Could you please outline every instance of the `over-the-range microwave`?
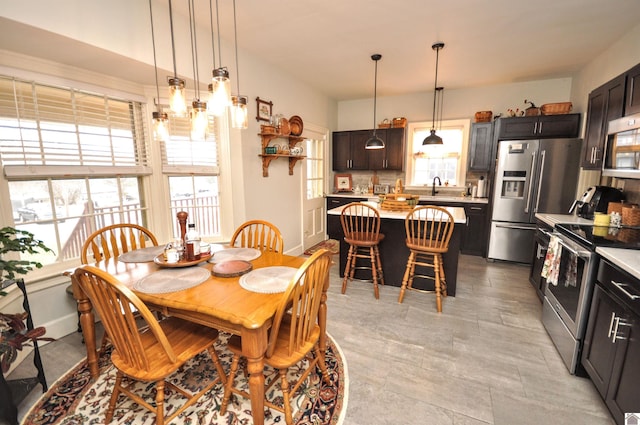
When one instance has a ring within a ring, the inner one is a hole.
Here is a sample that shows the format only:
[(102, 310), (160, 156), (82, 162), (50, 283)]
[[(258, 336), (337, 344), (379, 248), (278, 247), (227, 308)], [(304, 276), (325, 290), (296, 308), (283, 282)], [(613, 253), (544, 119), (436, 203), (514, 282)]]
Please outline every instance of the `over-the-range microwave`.
[(610, 121), (608, 125), (608, 131), (604, 155), (603, 172), (603, 176), (608, 176), (626, 178), (636, 178), (640, 179), (640, 113)]

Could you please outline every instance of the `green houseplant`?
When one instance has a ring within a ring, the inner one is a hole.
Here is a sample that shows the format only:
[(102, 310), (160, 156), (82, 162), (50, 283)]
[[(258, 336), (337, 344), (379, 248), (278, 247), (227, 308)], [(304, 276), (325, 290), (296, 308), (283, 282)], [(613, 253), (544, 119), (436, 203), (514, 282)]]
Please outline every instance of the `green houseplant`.
[[(42, 268), (42, 263), (35, 261), (18, 259), (18, 260), (8, 258), (12, 253), (31, 254), (53, 252), (40, 240), (36, 239), (32, 233), (10, 227), (5, 227), (0, 230), (0, 288), (3, 288), (16, 281), (17, 275), (25, 275), (35, 268)], [(18, 351), (28, 344), (37, 340), (53, 340), (50, 338), (43, 338), (45, 331), (44, 326), (30, 329), (24, 324), (28, 318), (26, 312), (9, 314), (0, 312), (0, 358), (1, 372), (6, 374), (11, 363), (16, 359)], [(7, 294), (0, 290), (0, 297)]]

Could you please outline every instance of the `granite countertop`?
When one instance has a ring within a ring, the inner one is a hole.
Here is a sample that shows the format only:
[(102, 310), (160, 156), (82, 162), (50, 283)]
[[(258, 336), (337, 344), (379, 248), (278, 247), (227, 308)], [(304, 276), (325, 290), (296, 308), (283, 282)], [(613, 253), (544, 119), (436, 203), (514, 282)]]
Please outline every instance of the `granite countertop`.
[(572, 214), (556, 214), (536, 213), (535, 216), (536, 219), (540, 220), (553, 228), (557, 224), (563, 223), (572, 224), (593, 224), (593, 220), (582, 218)]
[[(371, 201), (363, 202), (375, 208), (379, 213), (381, 218), (394, 219), (404, 220), (406, 218), (408, 211), (393, 211), (383, 210), (379, 209), (379, 203)], [(443, 207), (447, 210), (453, 215), (454, 221), (457, 224), (466, 224), (466, 216), (464, 208), (460, 207)], [(339, 215), (343, 212), (341, 211), (347, 206), (345, 205), (338, 207), (334, 208), (327, 211), (327, 215)]]
[[(434, 196), (428, 195), (419, 195), (419, 201), (430, 201), (436, 204), (439, 202), (456, 203), (488, 204), (488, 198), (479, 198), (456, 196), (438, 195)], [(325, 196), (335, 197), (352, 198), (356, 198), (360, 199), (364, 198), (372, 200), (377, 200), (379, 196), (370, 193), (362, 194), (357, 194), (350, 192), (339, 192), (337, 193), (328, 194)]]

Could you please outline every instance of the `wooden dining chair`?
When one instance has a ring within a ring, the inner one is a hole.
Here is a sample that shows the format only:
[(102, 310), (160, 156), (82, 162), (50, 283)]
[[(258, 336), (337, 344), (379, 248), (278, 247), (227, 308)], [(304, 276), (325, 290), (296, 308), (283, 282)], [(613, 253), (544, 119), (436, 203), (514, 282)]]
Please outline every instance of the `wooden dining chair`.
[[(414, 290), (424, 292), (435, 292), (437, 312), (442, 312), (442, 297), (447, 295), (446, 283), (442, 255), (448, 251), (448, 245), (454, 229), (454, 218), (446, 209), (436, 206), (428, 205), (414, 208), (405, 218), (406, 245), (410, 252), (407, 263), (399, 295), (398, 302), (402, 303), (406, 290)], [(430, 291), (413, 288), (414, 277), (424, 278), (434, 281), (434, 290)], [(415, 273), (416, 266), (432, 268), (434, 276)]]
[(245, 247), (258, 249), (264, 251), (276, 252), (282, 254), (284, 248), (283, 239), (280, 230), (273, 224), (267, 221), (261, 220), (251, 220), (244, 223), (237, 228), (231, 238), (230, 246), (235, 247)]
[(150, 246), (158, 246), (157, 240), (151, 231), (142, 226), (136, 224), (122, 223), (107, 226), (99, 229), (90, 235), (84, 243), (81, 252), (81, 260), (82, 264), (87, 264), (112, 258), (116, 258), (123, 253)]
[[(353, 280), (356, 269), (370, 269), (372, 277), (375, 299), (379, 298), (378, 283), (384, 285), (384, 280), (379, 250), (379, 245), (385, 236), (380, 233), (380, 219), (379, 212), (374, 208), (364, 203), (354, 202), (345, 206), (341, 213), (340, 219), (345, 241), (349, 246), (342, 287), (342, 295), (346, 292), (348, 281)], [(369, 261), (370, 266), (357, 266), (358, 259), (364, 259)]]
[[(279, 381), (283, 396), (283, 405), (279, 405), (271, 400), (265, 400), (265, 405), (284, 413), (287, 425), (293, 424), (291, 402), (291, 398), (305, 381), (311, 372), (319, 368), (326, 383), (330, 384), (330, 378), (326, 367), (324, 353), (320, 352), (318, 343), (321, 334), (326, 333), (323, 322), (318, 320), (323, 288), (328, 284), (331, 254), (328, 250), (321, 249), (308, 258), (296, 273), (288, 287), (276, 312), (270, 332), (267, 349), (264, 360), (265, 364), (278, 370), (279, 379), (275, 378), (268, 383), (265, 391), (267, 395), (269, 388)], [(242, 350), (240, 337), (232, 336), (228, 342), (228, 347), (234, 355), (228, 376), (220, 412), (221, 416), (225, 414), (232, 392), (248, 398), (251, 396), (246, 392), (234, 387), (234, 383)], [(290, 367), (297, 365), (306, 358), (310, 361), (297, 382), (288, 382), (287, 372)]]
[[(93, 266), (83, 266), (74, 271), (74, 277), (100, 316), (114, 349), (110, 357), (117, 371), (114, 387), (105, 419), (106, 424), (111, 421), (120, 393), (124, 394), (156, 415), (156, 424), (162, 425), (170, 421), (196, 402), (199, 398), (217, 384), (226, 382), (226, 377), (214, 347), (219, 334), (216, 329), (177, 318), (172, 316), (158, 321), (142, 301), (128, 288), (111, 275)], [(217, 371), (218, 376), (196, 393), (190, 393), (166, 379), (191, 359), (206, 350), (209, 354)], [(155, 406), (142, 399), (131, 390), (135, 383), (126, 384), (125, 376), (133, 380), (153, 383), (156, 389)], [(183, 395), (187, 400), (181, 407), (165, 416), (164, 405), (165, 386)], [(142, 331), (138, 328), (132, 305), (146, 325)]]

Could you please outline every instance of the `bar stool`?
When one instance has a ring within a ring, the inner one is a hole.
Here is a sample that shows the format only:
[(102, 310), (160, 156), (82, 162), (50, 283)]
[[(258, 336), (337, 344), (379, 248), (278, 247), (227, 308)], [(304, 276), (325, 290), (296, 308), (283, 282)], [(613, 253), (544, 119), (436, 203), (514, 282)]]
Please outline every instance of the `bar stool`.
[[(379, 251), (379, 244), (384, 238), (384, 234), (379, 234), (380, 226), (380, 218), (378, 210), (364, 203), (358, 202), (354, 202), (345, 206), (341, 213), (340, 219), (344, 235), (344, 240), (349, 246), (342, 288), (342, 295), (346, 292), (348, 281), (353, 280), (355, 269), (370, 269), (372, 274), (372, 280), (374, 287), (374, 294), (376, 299), (379, 299), (379, 295), (378, 282), (384, 286), (384, 281)], [(358, 259), (366, 259), (370, 261), (370, 266), (363, 266), (357, 267), (356, 263)]]
[[(445, 209), (437, 206), (428, 205), (414, 208), (405, 219), (406, 245), (410, 252), (407, 263), (398, 300), (402, 304), (406, 289), (424, 292), (435, 292), (437, 311), (442, 313), (442, 296), (447, 296), (446, 283), (442, 255), (448, 251), (448, 245), (454, 229), (454, 220), (451, 214)], [(413, 288), (414, 277), (429, 279), (434, 281), (434, 291)], [(416, 266), (433, 268), (434, 276), (415, 274)]]

